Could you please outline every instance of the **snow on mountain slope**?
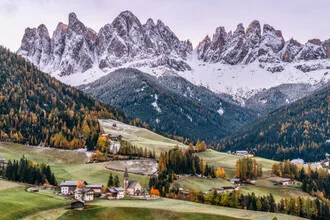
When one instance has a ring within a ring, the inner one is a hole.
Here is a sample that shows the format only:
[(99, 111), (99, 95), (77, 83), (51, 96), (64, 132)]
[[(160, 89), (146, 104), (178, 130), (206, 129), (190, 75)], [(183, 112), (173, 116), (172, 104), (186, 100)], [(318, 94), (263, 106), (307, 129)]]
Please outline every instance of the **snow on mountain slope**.
[(315, 39), (309, 40), (306, 44), (302, 44), (293, 39), (285, 41), (281, 31), (277, 30), (268, 24), (260, 25), (259, 21), (254, 21), (245, 29), (243, 25), (239, 24), (236, 30), (227, 32), (224, 27), (217, 27), (212, 38), (207, 36), (193, 51), (190, 41), (180, 41), (174, 33), (160, 20), (154, 22), (151, 18), (143, 25), (132, 12), (126, 11), (121, 13), (110, 23), (106, 25), (96, 32), (85, 26), (74, 13), (70, 13), (68, 25), (59, 23), (51, 39), (46, 26), (41, 25), (36, 29), (27, 28), (18, 53), (33, 63), (41, 69), (65, 83), (75, 86), (90, 83), (120, 68), (134, 68), (158, 77), (165, 75), (180, 75), (196, 85), (202, 85), (217, 93), (229, 94), (235, 100), (244, 105), (246, 100), (261, 91), (284, 84), (300, 83), (314, 85), (321, 85), (329, 80), (328, 68), (330, 70), (330, 40), (322, 41)]

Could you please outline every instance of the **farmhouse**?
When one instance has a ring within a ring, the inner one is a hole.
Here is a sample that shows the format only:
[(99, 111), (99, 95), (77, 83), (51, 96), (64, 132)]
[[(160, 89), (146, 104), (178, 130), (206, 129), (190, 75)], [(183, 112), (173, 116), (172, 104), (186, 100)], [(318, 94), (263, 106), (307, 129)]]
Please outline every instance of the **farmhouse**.
[(126, 166), (124, 176), (124, 186), (125, 194), (127, 195), (136, 196), (140, 196), (142, 194), (141, 190), (141, 186), (139, 182), (137, 181), (131, 181), (127, 180), (129, 179), (127, 168)]
[(0, 158), (0, 168), (3, 167), (7, 166), (7, 163), (5, 158)]
[(278, 185), (293, 185), (294, 184), (294, 180), (292, 179), (286, 179), (288, 178), (284, 179), (278, 183), (280, 184)]
[(120, 187), (112, 187), (114, 188), (110, 188), (106, 195), (108, 199), (119, 199), (124, 198), (125, 192), (124, 188)]
[(74, 201), (76, 202), (72, 202), (71, 205), (71, 209), (78, 210), (83, 210), (84, 208), (84, 202), (82, 201)]
[(295, 159), (291, 160), (292, 165), (293, 164), (300, 165), (304, 165), (304, 160), (299, 158), (297, 159)]
[(121, 135), (117, 135), (107, 134), (103, 134), (101, 135), (107, 138), (107, 140), (116, 141), (121, 141), (122, 137)]
[[(61, 189), (61, 193), (65, 195), (68, 195), (73, 194), (76, 189), (78, 182), (79, 181), (69, 181), (63, 180), (60, 185)], [(85, 183), (83, 184), (87, 185), (87, 182), (83, 181), (80, 182)]]
[[(216, 192), (219, 194), (223, 194), (228, 192), (232, 192), (236, 190), (236, 188), (232, 186), (225, 186), (217, 188), (216, 187)], [(209, 190), (212, 191), (212, 190), (213, 189)]]
[(244, 150), (240, 150), (236, 151), (235, 155), (238, 156), (248, 156), (249, 155), (248, 151)]
[(85, 187), (94, 191), (94, 193), (101, 194), (102, 192), (103, 185), (102, 184), (98, 184), (96, 185), (86, 185)]
[(74, 191), (75, 195), (75, 199), (77, 200), (86, 201), (93, 201), (94, 199), (94, 191), (92, 189), (88, 188), (84, 187), (86, 188), (79, 188)]
[(230, 178), (230, 183), (237, 185), (241, 185), (241, 179), (237, 178), (232, 178), (231, 180)]

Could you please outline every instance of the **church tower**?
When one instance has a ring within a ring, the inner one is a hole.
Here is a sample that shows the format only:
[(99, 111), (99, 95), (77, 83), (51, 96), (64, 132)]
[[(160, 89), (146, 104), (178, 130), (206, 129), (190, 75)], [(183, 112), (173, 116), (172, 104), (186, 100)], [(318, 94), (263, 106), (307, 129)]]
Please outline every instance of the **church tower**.
[(124, 180), (124, 186), (125, 196), (127, 194), (127, 190), (129, 183), (128, 177), (129, 178), (128, 174), (127, 167), (125, 167)]

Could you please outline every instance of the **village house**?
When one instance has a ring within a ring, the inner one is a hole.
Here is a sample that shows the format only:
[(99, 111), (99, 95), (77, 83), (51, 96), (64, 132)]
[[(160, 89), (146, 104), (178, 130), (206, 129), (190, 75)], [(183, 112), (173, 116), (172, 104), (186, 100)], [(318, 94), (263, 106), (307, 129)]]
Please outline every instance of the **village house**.
[(99, 194), (103, 193), (102, 192), (102, 188), (105, 187), (101, 184), (98, 184), (94, 185), (86, 185), (85, 187), (90, 189), (94, 191), (94, 193)]
[(297, 159), (295, 159), (291, 160), (291, 163), (297, 165), (304, 165), (304, 160), (299, 158)]
[(295, 180), (286, 178), (284, 179), (278, 183), (280, 184), (278, 185), (293, 185), (294, 183), (294, 181)]
[(92, 189), (88, 188), (84, 187), (86, 188), (79, 188), (74, 191), (75, 195), (75, 199), (77, 200), (86, 201), (93, 201), (94, 199), (94, 191)]
[(236, 151), (235, 155), (238, 156), (248, 156), (249, 155), (248, 151), (244, 150), (240, 150)]
[[(66, 195), (68, 195), (73, 194), (76, 189), (78, 182), (79, 181), (71, 181), (63, 180), (60, 185), (61, 190), (61, 194)], [(87, 185), (87, 182), (83, 181), (80, 182), (85, 183), (83, 184)]]
[(122, 136), (120, 135), (109, 135), (110, 140), (115, 141), (121, 141), (122, 140)]
[(107, 198), (110, 199), (119, 199), (124, 198), (125, 192), (124, 188), (120, 187), (112, 187), (114, 188), (110, 188), (108, 192), (106, 194)]
[(239, 186), (239, 184), (240, 186), (242, 182), (241, 179), (237, 178), (232, 178), (231, 180), (230, 178), (230, 183), (234, 184)]
[(127, 168), (126, 166), (124, 176), (124, 187), (125, 193), (126, 195), (135, 196), (140, 196), (142, 194), (141, 187), (140, 183), (137, 181), (131, 181), (127, 180), (129, 179)]
[(6, 159), (4, 158), (0, 158), (0, 168), (6, 167), (7, 165)]
[[(236, 190), (238, 188), (236, 188), (232, 186), (222, 186), (224, 187), (220, 187), (215, 189), (218, 195), (219, 194), (223, 194), (228, 192), (232, 192)], [(208, 191), (210, 191), (214, 190), (212, 189), (210, 190)]]
[(84, 202), (82, 201), (74, 201), (76, 202), (72, 202), (71, 205), (71, 209), (78, 210), (83, 210), (84, 208)]

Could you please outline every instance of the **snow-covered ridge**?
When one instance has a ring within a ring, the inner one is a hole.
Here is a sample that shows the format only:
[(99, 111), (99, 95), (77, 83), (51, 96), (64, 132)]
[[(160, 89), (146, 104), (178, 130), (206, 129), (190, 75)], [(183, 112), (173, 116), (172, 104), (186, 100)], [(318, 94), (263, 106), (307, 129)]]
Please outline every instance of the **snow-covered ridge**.
[(226, 93), (243, 105), (247, 99), (261, 91), (284, 84), (299, 83), (314, 85), (315, 89), (328, 81), (330, 76), (328, 72), (330, 68), (330, 40), (322, 41), (315, 39), (309, 40), (306, 44), (302, 44), (293, 39), (285, 40), (280, 31), (267, 24), (262, 27), (258, 21), (254, 21), (245, 29), (242, 24), (238, 25), (236, 30), (227, 32), (224, 27), (217, 27), (212, 38), (206, 36), (193, 51), (190, 41), (180, 41), (173, 32), (160, 20), (154, 22), (151, 18), (143, 25), (132, 12), (126, 11), (119, 14), (112, 23), (107, 24), (97, 32), (85, 26), (74, 13), (70, 13), (68, 25), (59, 23), (51, 38), (45, 25), (41, 25), (37, 28), (27, 28), (18, 52), (45, 72), (49, 72), (53, 76), (65, 83), (75, 86), (92, 82), (107, 74), (120, 68), (132, 67), (155, 76), (172, 75), (177, 75), (185, 78), (196, 85), (202, 85), (217, 93)]

